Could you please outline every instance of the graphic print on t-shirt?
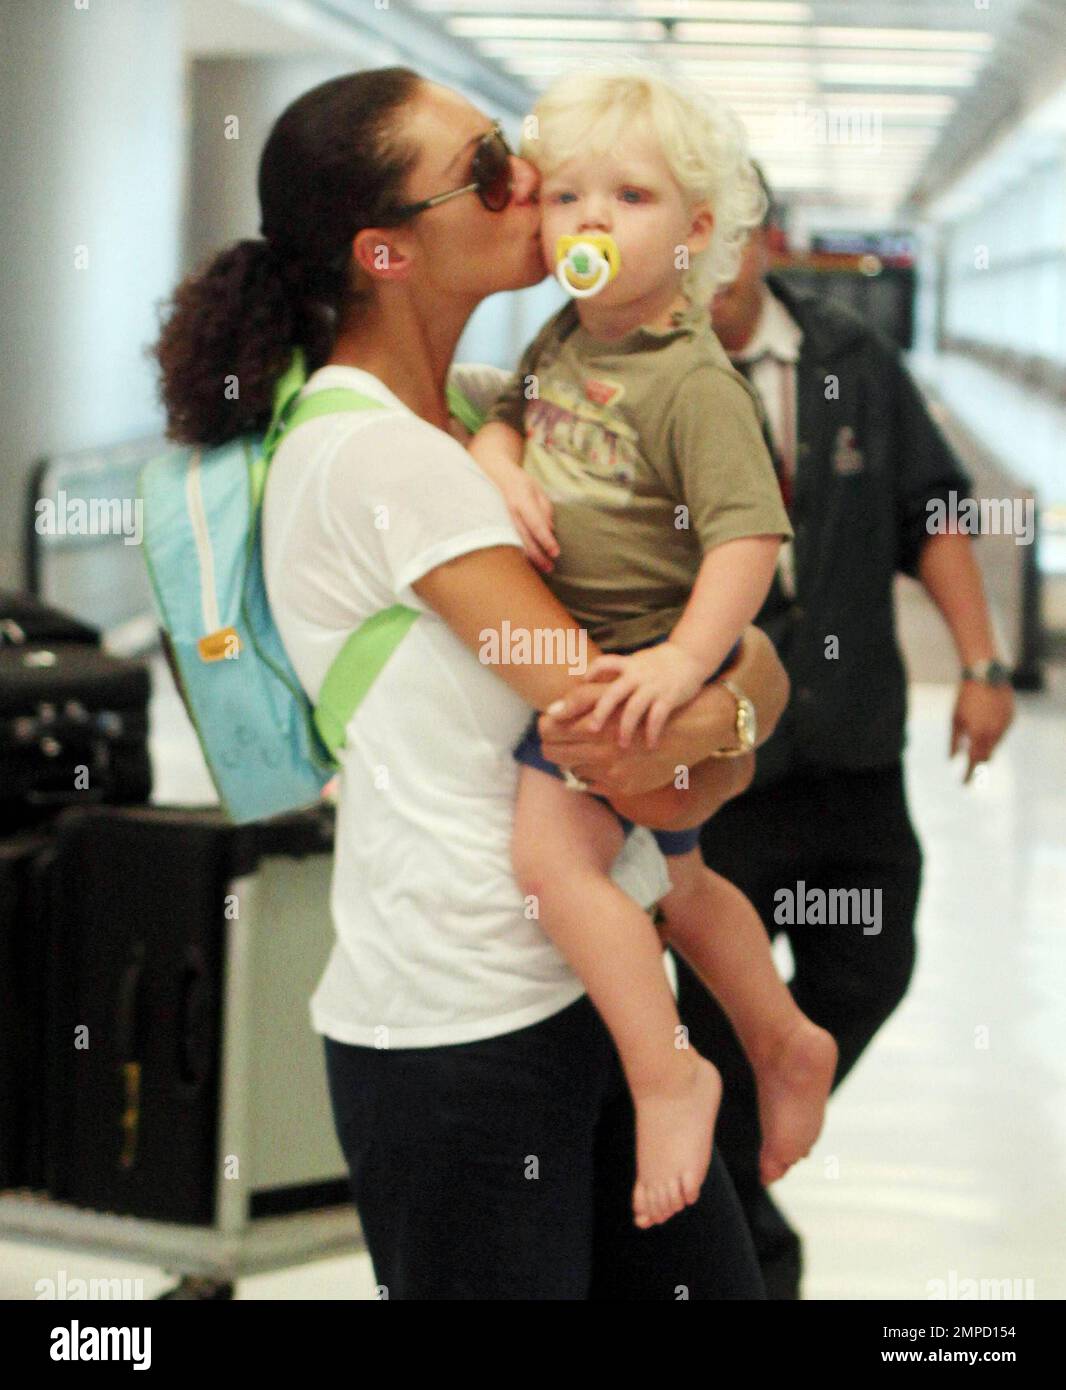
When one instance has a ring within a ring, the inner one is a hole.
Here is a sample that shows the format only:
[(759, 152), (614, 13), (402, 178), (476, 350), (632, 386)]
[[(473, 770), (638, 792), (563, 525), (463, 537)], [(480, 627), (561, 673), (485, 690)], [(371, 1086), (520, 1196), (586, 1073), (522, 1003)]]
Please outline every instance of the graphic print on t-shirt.
[(615, 383), (595, 382), (597, 401), (568, 380), (558, 379), (542, 383), (542, 396), (527, 402), (524, 419), (526, 438), (524, 465), (555, 501), (579, 494), (591, 504), (615, 507), (628, 505), (638, 472), (639, 448), (637, 433), (616, 407), (624, 392), (619, 383), (614, 391), (607, 389)]

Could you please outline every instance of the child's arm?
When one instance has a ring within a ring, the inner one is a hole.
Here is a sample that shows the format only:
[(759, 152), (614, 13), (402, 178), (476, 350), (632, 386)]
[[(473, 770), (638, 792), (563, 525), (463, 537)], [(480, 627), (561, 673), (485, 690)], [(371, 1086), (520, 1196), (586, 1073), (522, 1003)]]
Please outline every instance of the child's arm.
[(680, 647), (701, 665), (704, 681), (720, 666), (739, 634), (753, 621), (765, 601), (771, 586), (782, 541), (780, 534), (743, 537), (725, 542), (705, 555), (684, 612), (671, 633), (668, 643)]
[(739, 634), (755, 617), (768, 594), (782, 537), (778, 534), (737, 538), (722, 544), (705, 555), (685, 610), (667, 641), (628, 656), (613, 654), (600, 657), (589, 669), (589, 678), (614, 672), (615, 677), (597, 703), (590, 722), (593, 729), (601, 728), (614, 709), (624, 703), (619, 728), (619, 743), (625, 748), (645, 714), (648, 747), (654, 747), (670, 712), (692, 698), (720, 665)]
[(522, 465), (524, 436), (505, 422), (496, 420), (483, 425), (468, 443), (468, 451), (502, 493), (522, 541), (527, 555), (535, 568), (544, 573), (550, 572), (559, 549), (553, 533), (552, 505), (540, 485), (524, 471)]
[(493, 481), (499, 485), (498, 478), (506, 476), (509, 470), (521, 466), (525, 438), (519, 431), (500, 420), (487, 422), (474, 434), (467, 444), (468, 451)]

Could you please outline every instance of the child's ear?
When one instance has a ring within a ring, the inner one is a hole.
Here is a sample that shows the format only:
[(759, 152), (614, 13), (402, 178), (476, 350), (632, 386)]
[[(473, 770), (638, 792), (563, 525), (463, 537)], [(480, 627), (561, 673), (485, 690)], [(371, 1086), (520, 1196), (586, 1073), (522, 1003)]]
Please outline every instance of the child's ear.
[(702, 202), (695, 205), (690, 212), (690, 228), (687, 240), (691, 252), (699, 252), (705, 249), (710, 241), (715, 221), (713, 212), (708, 203)]

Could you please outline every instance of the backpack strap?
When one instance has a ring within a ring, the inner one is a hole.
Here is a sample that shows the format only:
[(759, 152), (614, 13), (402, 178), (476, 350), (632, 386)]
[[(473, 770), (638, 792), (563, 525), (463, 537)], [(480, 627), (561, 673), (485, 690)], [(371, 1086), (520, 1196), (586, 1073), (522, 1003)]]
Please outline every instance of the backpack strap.
[(349, 721), (392, 654), (419, 615), (419, 611), (398, 603), (368, 618), (349, 636), (328, 670), (314, 712), (315, 726), (331, 756), (336, 760)]
[[(420, 611), (398, 603), (368, 618), (349, 636), (326, 673), (313, 714), (316, 729), (334, 762), (342, 746), (347, 725), (397, 646), (418, 617)], [(289, 367), (276, 384), (272, 420), (252, 474), (256, 503), (261, 499), (268, 465), (285, 431), (309, 420), (342, 411), (382, 408), (382, 402), (349, 388), (327, 388), (300, 399), (300, 393), (307, 379), (303, 349), (296, 347)], [(449, 412), (472, 433), (479, 429), (484, 417), (459, 389), (449, 384), (446, 389)]]
[(472, 434), (477, 433), (484, 421), (484, 414), (476, 408), (458, 388), (449, 383), (446, 387), (446, 394), (450, 413)]

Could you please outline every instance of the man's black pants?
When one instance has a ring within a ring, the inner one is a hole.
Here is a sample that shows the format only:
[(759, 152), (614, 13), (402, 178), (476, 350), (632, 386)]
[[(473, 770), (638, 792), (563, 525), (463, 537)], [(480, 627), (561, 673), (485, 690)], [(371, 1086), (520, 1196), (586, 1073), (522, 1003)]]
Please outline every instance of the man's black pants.
[[(834, 1036), (841, 1052), (834, 1086), (838, 1085), (906, 993), (915, 961), (914, 922), (921, 878), (921, 851), (907, 810), (901, 764), (856, 772), (806, 772), (751, 790), (727, 805), (702, 829), (701, 848), (706, 864), (748, 894), (772, 938), (782, 930), (788, 937), (795, 967), (790, 987), (800, 1009)], [(770, 1298), (798, 1298), (801, 1242), (758, 1179), (760, 1135), (753, 1075), (722, 1010), (684, 962), (678, 959), (679, 1013), (694, 1046), (718, 1066), (724, 1080), (724, 1096), (716, 1130), (716, 1145), (725, 1159), (745, 1211)], [(846, 914), (830, 890), (870, 889), (863, 901), (879, 909), (879, 931), (860, 921), (839, 921), (854, 914), (855, 894)], [(816, 889), (837, 903), (837, 925), (810, 923)], [(801, 893), (807, 924), (795, 925)]]

